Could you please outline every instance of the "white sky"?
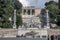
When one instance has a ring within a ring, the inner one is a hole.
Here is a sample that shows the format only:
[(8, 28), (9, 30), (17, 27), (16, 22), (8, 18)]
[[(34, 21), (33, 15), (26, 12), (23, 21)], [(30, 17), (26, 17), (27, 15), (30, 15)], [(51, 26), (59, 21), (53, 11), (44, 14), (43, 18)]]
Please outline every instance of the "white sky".
[[(18, 0), (23, 4), (24, 8), (26, 6), (35, 6), (37, 8), (44, 8), (45, 7), (44, 4), (49, 1), (51, 0)], [(53, 1), (57, 1), (59, 0), (55, 0)]]

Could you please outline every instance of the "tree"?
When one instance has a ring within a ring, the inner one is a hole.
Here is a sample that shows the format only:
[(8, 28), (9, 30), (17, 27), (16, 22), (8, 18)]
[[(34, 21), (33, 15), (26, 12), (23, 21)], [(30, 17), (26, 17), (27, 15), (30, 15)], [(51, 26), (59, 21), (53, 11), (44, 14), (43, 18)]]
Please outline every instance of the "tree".
[(16, 25), (17, 23), (17, 28), (20, 26), (22, 26), (22, 19), (21, 15), (17, 15), (17, 20)]
[(46, 27), (46, 11), (47, 10), (43, 9), (42, 8), (41, 12), (40, 16), (41, 14), (41, 20), (40, 18), (42, 29), (45, 25)]
[(22, 5), (18, 0), (13, 0), (15, 10), (16, 9), (17, 10), (21, 9)]
[[(46, 7), (45, 8), (49, 10), (49, 12), (50, 22), (52, 22), (53, 23), (59, 21), (57, 19), (60, 19), (60, 18), (58, 18), (58, 15), (60, 15), (59, 11), (60, 13), (60, 10), (57, 2), (51, 1), (46, 3), (45, 4)], [(56, 20), (58, 21), (55, 21)]]
[(17, 19), (16, 22), (17, 20), (16, 24), (18, 29), (18, 26), (22, 26), (22, 18), (20, 14), (21, 12), (22, 4), (17, 0), (13, 0), (12, 3), (13, 1), (13, 6), (15, 10), (16, 8), (17, 13), (16, 17), (17, 15)]
[[(11, 28), (12, 27), (10, 21), (9, 21), (9, 17), (13, 17), (13, 14), (14, 12), (13, 11), (14, 11), (15, 7), (17, 11), (17, 17), (19, 13), (20, 18), (17, 20), (22, 19), (20, 15), (20, 10), (21, 10), (22, 4), (21, 3), (20, 4), (18, 0), (17, 1), (15, 0), (16, 2), (13, 1), (13, 0), (0, 0), (0, 26), (1, 28)], [(16, 7), (14, 5), (16, 5)], [(14, 3), (15, 3), (15, 4)], [(22, 20), (21, 20), (22, 21)], [(20, 21), (19, 22), (20, 22)], [(21, 25), (21, 24), (20, 25)]]
[(8, 20), (12, 12), (12, 10), (11, 1), (9, 0), (0, 0), (0, 19), (1, 17), (0, 21), (1, 25), (0, 26), (2, 28), (10, 28), (10, 24), (9, 20)]

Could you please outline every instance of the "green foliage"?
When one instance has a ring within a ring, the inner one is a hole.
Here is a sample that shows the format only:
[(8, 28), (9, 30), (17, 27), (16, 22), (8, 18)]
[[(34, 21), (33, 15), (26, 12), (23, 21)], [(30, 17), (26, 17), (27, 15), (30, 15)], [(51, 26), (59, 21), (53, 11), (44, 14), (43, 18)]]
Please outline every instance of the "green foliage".
[(57, 25), (60, 26), (60, 15), (58, 15), (57, 18)]
[(21, 15), (17, 15), (17, 20), (16, 25), (17, 23), (17, 29), (18, 27), (18, 26), (22, 26), (22, 19)]
[(13, 3), (14, 1), (14, 8), (17, 10), (21, 9), (22, 5), (18, 0), (14, 0)]
[(9, 25), (8, 20), (12, 10), (9, 10), (13, 8), (9, 6), (11, 6), (11, 1), (9, 0), (0, 0), (0, 19), (1, 17), (0, 24), (1, 29), (2, 28), (6, 28), (4, 27), (8, 28), (10, 24)]
[(58, 3), (54, 2), (55, 1), (51, 1), (46, 4), (48, 5), (44, 4), (46, 5), (46, 9), (48, 9), (49, 10), (50, 18), (56, 18), (59, 13), (59, 10)]
[(47, 10), (43, 9), (41, 11), (41, 20), (40, 18), (41, 24), (46, 25), (46, 11)]
[(7, 22), (3, 23), (3, 26), (0, 28), (12, 28), (10, 22), (5, 21)]
[[(13, 17), (13, 13), (15, 12), (13, 12), (15, 8), (17, 10), (17, 14), (21, 14), (20, 13), (20, 10), (22, 6), (21, 2), (20, 4), (18, 0), (13, 0), (15, 1), (11, 0), (0, 0), (0, 27), (3, 28), (12, 28), (10, 21), (9, 22), (9, 17)], [(21, 22), (19, 20), (22, 19), (20, 15), (20, 18), (17, 18), (19, 22)], [(18, 25), (23, 25), (19, 23), (16, 25), (20, 24)], [(17, 15), (17, 16), (18, 16), (19, 15)], [(21, 21), (22, 21), (23, 20), (21, 20)]]
[(57, 19), (60, 19), (58, 16), (59, 14), (60, 16), (60, 10), (57, 2), (51, 1), (45, 4), (47, 10), (48, 8), (49, 12), (50, 22), (51, 20), (53, 24), (53, 21), (57, 20), (56, 21), (57, 23), (58, 20)]

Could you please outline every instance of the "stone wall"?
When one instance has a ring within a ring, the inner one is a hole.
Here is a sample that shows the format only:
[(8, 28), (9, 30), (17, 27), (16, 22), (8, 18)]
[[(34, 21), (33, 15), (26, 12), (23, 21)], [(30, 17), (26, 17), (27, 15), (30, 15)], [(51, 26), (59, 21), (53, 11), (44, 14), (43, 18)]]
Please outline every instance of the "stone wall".
[(49, 34), (49, 36), (53, 35), (56, 36), (60, 35), (60, 30), (58, 29), (44, 29), (32, 28), (26, 28), (28, 29), (24, 28), (19, 28), (18, 30), (16, 29), (0, 29), (0, 37), (16, 37), (18, 33), (19, 37), (20, 36), (23, 34), (24, 36), (26, 33), (30, 33), (32, 31), (38, 34), (34, 35), (36, 36), (40, 36), (41, 37), (46, 36), (46, 38)]
[(16, 37), (17, 31), (17, 29), (0, 29), (0, 37)]
[(49, 33), (47, 34), (51, 36), (52, 35), (56, 36), (60, 35), (60, 29), (51, 29), (46, 31)]

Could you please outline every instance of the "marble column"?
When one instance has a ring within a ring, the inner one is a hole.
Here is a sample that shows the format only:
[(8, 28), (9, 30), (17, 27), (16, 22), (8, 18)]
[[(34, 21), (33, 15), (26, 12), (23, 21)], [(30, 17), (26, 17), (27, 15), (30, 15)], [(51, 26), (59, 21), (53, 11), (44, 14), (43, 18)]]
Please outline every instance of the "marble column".
[(32, 9), (30, 9), (30, 15), (32, 15)]
[(28, 10), (26, 8), (26, 12), (25, 15), (29, 14), (28, 13)]

